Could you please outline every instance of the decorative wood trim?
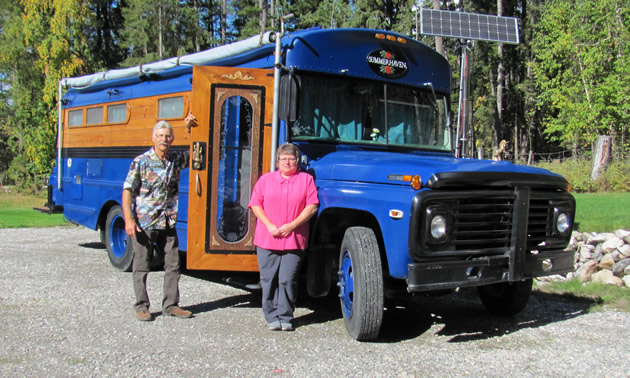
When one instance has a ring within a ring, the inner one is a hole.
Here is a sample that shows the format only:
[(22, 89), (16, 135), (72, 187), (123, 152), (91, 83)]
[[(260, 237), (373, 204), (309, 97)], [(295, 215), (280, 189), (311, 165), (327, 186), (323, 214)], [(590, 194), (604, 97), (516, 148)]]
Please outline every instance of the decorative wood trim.
[(222, 78), (225, 78), (231, 80), (256, 80), (256, 78), (247, 73), (245, 75), (240, 71), (236, 71), (235, 73), (231, 74), (226, 74), (222, 75)]

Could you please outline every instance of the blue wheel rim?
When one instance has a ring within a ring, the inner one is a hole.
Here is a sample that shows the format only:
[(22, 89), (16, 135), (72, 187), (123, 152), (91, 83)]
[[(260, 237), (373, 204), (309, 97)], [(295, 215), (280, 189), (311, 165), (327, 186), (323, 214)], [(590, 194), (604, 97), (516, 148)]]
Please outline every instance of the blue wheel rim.
[(109, 230), (110, 234), (110, 247), (112, 253), (114, 257), (118, 258), (122, 258), (126, 252), (127, 240), (127, 235), (125, 229), (125, 222), (123, 216), (117, 215), (112, 222), (111, 229)]
[(340, 292), (339, 296), (342, 304), (343, 309), (347, 318), (352, 317), (354, 290), (354, 282), (352, 260), (348, 251), (344, 251), (342, 258), (339, 274), (339, 282)]

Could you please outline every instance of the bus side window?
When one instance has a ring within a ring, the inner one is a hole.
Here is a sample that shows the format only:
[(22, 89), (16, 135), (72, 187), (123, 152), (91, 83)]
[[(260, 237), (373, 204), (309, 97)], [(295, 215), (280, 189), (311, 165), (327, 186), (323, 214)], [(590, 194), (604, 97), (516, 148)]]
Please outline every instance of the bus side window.
[(164, 98), (158, 100), (158, 119), (178, 118), (182, 118), (184, 115), (184, 99), (182, 95), (178, 97)]
[(115, 105), (111, 105), (107, 107), (107, 123), (121, 123), (126, 122), (127, 118), (127, 104), (117, 104)]
[(102, 124), (103, 122), (103, 107), (95, 107), (93, 108), (89, 108), (87, 109), (86, 120), (86, 125), (91, 125)]
[(83, 123), (83, 111), (84, 110), (81, 109), (77, 110), (72, 110), (68, 112), (68, 126), (81, 126)]

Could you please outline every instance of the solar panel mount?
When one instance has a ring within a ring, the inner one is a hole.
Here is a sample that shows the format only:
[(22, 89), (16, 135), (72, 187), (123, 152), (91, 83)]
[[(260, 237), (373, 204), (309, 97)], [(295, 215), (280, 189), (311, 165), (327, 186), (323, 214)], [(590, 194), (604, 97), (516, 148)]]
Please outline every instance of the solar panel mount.
[(421, 10), (421, 33), (427, 35), (457, 38), (471, 40), (490, 41), (511, 44), (519, 44), (518, 19), (513, 17), (504, 17), (455, 11), (438, 10), (423, 8)]

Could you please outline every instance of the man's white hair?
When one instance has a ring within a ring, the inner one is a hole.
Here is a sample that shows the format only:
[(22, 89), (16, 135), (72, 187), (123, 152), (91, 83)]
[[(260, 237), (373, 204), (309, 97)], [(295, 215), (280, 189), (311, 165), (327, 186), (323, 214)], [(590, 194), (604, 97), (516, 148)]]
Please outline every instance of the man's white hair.
[(168, 129), (173, 135), (173, 129), (170, 123), (166, 121), (162, 120), (160, 120), (154, 125), (153, 132), (154, 137), (159, 129), (164, 129), (164, 128)]

